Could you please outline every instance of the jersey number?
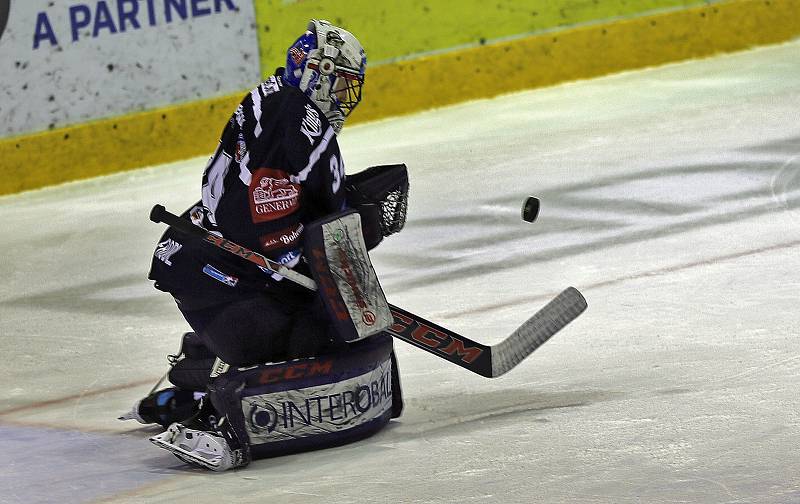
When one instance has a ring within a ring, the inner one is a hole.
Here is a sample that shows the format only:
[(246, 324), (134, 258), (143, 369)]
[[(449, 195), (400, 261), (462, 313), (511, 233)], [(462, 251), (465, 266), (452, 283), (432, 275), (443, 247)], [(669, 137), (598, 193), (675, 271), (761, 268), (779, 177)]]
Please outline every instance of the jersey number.
[(337, 193), (340, 188), (342, 181), (344, 177), (344, 163), (339, 161), (336, 155), (332, 155), (330, 159), (330, 171), (333, 178), (332, 187), (332, 191), (334, 194)]

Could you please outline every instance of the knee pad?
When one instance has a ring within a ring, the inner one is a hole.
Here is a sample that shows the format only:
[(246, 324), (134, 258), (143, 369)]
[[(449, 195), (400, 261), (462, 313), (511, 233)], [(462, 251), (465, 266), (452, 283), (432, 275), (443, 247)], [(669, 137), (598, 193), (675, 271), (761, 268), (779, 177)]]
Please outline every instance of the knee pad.
[(167, 356), (171, 366), (167, 376), (170, 382), (178, 388), (204, 392), (209, 380), (209, 375), (215, 359), (214, 355), (204, 344), (199, 336), (193, 332), (187, 332), (182, 337), (181, 347), (177, 354)]
[(247, 442), (252, 458), (261, 458), (335, 446), (355, 441), (376, 433), (401, 412), (402, 404), (399, 380), (393, 356), (392, 338), (385, 334), (380, 334), (350, 345), (346, 352), (257, 366), (249, 369), (230, 369), (215, 379), (208, 391), (219, 413), (229, 419), (239, 438)]
[(215, 360), (213, 357), (204, 359), (197, 360), (186, 357), (176, 362), (168, 373), (168, 378), (170, 382), (177, 387), (187, 390), (191, 390), (201, 392), (205, 390), (209, 382), (209, 376)]

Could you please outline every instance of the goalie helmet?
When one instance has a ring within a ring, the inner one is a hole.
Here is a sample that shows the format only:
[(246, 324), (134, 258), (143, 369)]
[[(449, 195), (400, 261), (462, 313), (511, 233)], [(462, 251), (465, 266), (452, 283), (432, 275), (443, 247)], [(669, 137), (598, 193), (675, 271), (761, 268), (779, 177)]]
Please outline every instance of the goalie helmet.
[(337, 133), (341, 130), (345, 118), (350, 114), (360, 101), (366, 66), (366, 55), (360, 43), (351, 33), (324, 20), (311, 20), (305, 33), (289, 48), (283, 77), (284, 83), (298, 88), (315, 103), (326, 116)]

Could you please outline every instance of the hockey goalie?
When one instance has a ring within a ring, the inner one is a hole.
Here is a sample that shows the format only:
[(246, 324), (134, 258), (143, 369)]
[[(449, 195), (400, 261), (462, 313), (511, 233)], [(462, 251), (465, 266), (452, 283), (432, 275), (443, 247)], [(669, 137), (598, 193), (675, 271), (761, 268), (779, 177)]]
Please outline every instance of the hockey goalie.
[(405, 165), (376, 166), (346, 178), (344, 162), (336, 140), (345, 119), (360, 101), (367, 56), (352, 33), (316, 19), (288, 50), (286, 65), (246, 95), (225, 126), (218, 147), (202, 175), (202, 200), (180, 216), (225, 241), (237, 244), (316, 281), (316, 291), (301, 287), (279, 274), (170, 227), (161, 238), (154, 253), (150, 275), (157, 289), (170, 293), (193, 332), (184, 334), (180, 353), (171, 357), (170, 387), (154, 391), (121, 418), (162, 425), (166, 430), (150, 440), (185, 462), (218, 471), (245, 466), (250, 460), (351, 442), (377, 432), (403, 409), (392, 338), (383, 331), (393, 323), (391, 314), (366, 252), (403, 227), (406, 213), (408, 181)]

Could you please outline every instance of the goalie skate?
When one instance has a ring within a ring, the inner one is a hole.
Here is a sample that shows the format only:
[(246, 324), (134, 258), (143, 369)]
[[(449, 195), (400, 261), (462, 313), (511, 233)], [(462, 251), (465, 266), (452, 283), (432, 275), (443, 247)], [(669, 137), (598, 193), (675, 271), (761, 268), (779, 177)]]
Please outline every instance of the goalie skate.
[(224, 437), (220, 434), (213, 432), (192, 429), (178, 423), (174, 423), (164, 432), (150, 438), (151, 442), (157, 446), (173, 453), (177, 458), (186, 463), (215, 471), (223, 471), (244, 465), (241, 456), (232, 450)]

